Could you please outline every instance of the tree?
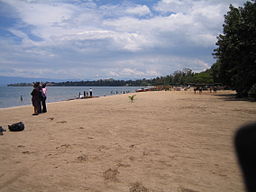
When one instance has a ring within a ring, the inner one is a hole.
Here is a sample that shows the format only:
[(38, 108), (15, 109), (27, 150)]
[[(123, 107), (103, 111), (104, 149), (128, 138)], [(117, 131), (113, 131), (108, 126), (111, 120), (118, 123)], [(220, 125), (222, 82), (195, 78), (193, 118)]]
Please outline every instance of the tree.
[(213, 78), (211, 74), (211, 71), (209, 70), (204, 71), (199, 73), (196, 73), (193, 78), (193, 82), (197, 84), (212, 84), (214, 83)]
[(225, 19), (223, 27), (223, 33), (217, 37), (218, 40), (216, 44), (219, 47), (214, 50), (214, 55), (216, 56), (219, 69), (219, 77), (223, 84), (229, 85), (234, 88), (237, 92), (238, 96), (242, 97), (247, 96), (250, 89), (256, 82), (256, 2), (246, 2), (243, 7), (236, 8), (231, 5), (229, 12), (225, 15)]
[(215, 84), (216, 83), (220, 83), (221, 81), (219, 75), (220, 68), (220, 64), (218, 60), (217, 62), (212, 65), (210, 69), (210, 73)]

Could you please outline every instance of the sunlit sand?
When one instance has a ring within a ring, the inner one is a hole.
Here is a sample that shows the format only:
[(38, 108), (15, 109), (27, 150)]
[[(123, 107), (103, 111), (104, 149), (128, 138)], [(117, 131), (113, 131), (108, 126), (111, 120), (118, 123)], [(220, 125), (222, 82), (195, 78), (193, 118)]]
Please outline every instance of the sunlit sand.
[(132, 104), (128, 98), (130, 94), (61, 102), (48, 104), (48, 113), (32, 116), (33, 110), (32, 106), (20, 107), (0, 110), (0, 126), (6, 127), (10, 124), (21, 121), (25, 123), (25, 130), (21, 132), (5, 132), (0, 138), (0, 178), (0, 191), (4, 192), (17, 191), (21, 192), (48, 191), (88, 191), (97, 192), (101, 191), (108, 192), (148, 191), (161, 192), (240, 192), (244, 190), (242, 179), (234, 151), (233, 138), (235, 131), (241, 126), (255, 120), (256, 110), (256, 103), (236, 100), (228, 94), (234, 93), (227, 91), (212, 93), (195, 94), (191, 91), (161, 91), (137, 93)]

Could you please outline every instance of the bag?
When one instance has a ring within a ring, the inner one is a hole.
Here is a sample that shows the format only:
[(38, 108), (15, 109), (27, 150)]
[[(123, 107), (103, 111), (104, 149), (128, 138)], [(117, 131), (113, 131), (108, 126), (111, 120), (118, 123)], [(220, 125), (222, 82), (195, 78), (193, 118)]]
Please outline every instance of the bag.
[(16, 131), (14, 132), (19, 131), (23, 131), (25, 127), (23, 122), (17, 122), (19, 123), (15, 123), (11, 125), (8, 125), (9, 130), (12, 131)]

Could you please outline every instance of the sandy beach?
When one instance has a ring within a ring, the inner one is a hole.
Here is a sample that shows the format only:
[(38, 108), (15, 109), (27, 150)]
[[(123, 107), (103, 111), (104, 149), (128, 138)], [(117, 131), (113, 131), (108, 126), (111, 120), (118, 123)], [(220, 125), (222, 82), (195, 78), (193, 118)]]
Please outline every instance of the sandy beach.
[(0, 192), (48, 192), (65, 191), (80, 192), (84, 191), (97, 192), (230, 192), (243, 192), (244, 188), (241, 174), (234, 151), (233, 142), (234, 133), (241, 126), (256, 120), (256, 103), (234, 99), (229, 94), (234, 92), (226, 91), (211, 93), (195, 94), (191, 91), (161, 91), (157, 92), (150, 92), (136, 93), (135, 102), (131, 103), (127, 97), (132, 94), (119, 95), (89, 99), (66, 101), (48, 104), (48, 113), (32, 116), (33, 110), (32, 106), (17, 107), (8, 109), (0, 109), (0, 125), (7, 129), (7, 125), (21, 121), (25, 123), (25, 130), (21, 132), (6, 132), (0, 138)]

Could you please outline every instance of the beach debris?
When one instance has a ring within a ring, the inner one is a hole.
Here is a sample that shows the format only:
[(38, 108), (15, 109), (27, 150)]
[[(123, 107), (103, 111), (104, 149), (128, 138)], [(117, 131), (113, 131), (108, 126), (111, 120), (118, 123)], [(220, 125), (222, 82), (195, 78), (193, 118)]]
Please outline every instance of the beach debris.
[(131, 95), (133, 96), (128, 96), (129, 100), (130, 98), (131, 103), (133, 103), (136, 95)]
[(19, 131), (23, 131), (25, 127), (24, 123), (22, 122), (17, 122), (19, 123), (15, 123), (11, 125), (8, 125), (9, 130), (15, 132)]
[(3, 135), (3, 132), (7, 131), (1, 127), (3, 126), (0, 126), (0, 135)]
[(111, 169), (111, 168), (107, 170), (103, 173), (103, 176), (105, 180), (114, 181), (118, 181), (117, 176), (119, 173), (118, 169)]
[(130, 186), (129, 192), (149, 192), (149, 190), (140, 183), (138, 182), (131, 184), (131, 188)]

